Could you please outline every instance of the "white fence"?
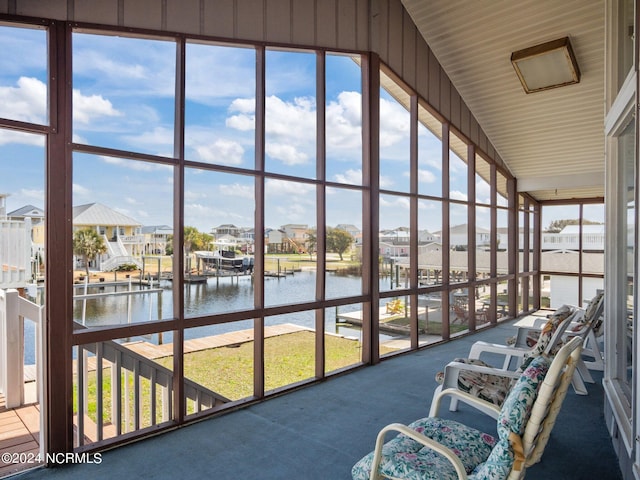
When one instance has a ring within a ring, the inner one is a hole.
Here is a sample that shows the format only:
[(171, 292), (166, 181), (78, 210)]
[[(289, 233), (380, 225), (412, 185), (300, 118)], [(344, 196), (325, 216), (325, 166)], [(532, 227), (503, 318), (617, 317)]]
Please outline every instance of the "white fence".
[(25, 333), (24, 324), (25, 320), (35, 322), (35, 350), (36, 372), (38, 391), (38, 401), (42, 400), (42, 388), (43, 344), (44, 320), (43, 307), (33, 303), (19, 295), (18, 291), (14, 289), (4, 290), (0, 289), (0, 392), (4, 394), (7, 408), (14, 408), (24, 404), (24, 337)]
[(31, 263), (31, 224), (30, 220), (21, 221), (7, 220), (0, 220), (0, 288), (23, 288), (29, 279)]

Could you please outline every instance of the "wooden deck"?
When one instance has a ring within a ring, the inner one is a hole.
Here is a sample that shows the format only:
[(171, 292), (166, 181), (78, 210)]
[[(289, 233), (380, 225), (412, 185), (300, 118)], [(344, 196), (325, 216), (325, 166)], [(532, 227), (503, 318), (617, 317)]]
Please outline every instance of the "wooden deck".
[[(4, 396), (0, 394), (0, 454), (15, 454), (19, 459), (19, 454), (28, 454), (33, 460), (39, 452), (40, 418), (39, 404), (29, 405), (14, 409), (6, 409)], [(37, 466), (33, 461), (22, 463), (6, 463), (0, 459), (0, 478)]]

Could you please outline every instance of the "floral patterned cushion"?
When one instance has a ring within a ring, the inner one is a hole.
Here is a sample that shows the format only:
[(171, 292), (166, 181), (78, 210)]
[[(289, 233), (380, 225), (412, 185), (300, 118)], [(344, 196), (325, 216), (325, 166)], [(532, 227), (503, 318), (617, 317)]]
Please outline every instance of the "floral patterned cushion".
[[(384, 476), (395, 476), (409, 480), (439, 480), (458, 479), (455, 470), (449, 461), (439, 454), (403, 434), (399, 434), (383, 446), (380, 473)], [(495, 438), (480, 431), (451, 420), (437, 418), (423, 418), (410, 424), (409, 427), (438, 442), (452, 449), (460, 459), (468, 473), (472, 471), (489, 456), (496, 442)], [(352, 469), (352, 476), (354, 480), (365, 480), (369, 479), (373, 456), (372, 452), (359, 461)]]
[[(533, 359), (510, 391), (502, 406), (497, 422), (498, 440), (489, 435), (451, 420), (436, 418), (424, 418), (412, 423), (409, 427), (453, 450), (462, 462), (471, 480), (503, 480), (507, 478), (516, 458), (510, 437), (512, 435), (522, 436), (538, 391), (550, 365), (550, 358), (539, 356)], [(401, 478), (409, 480), (448, 480), (457, 478), (454, 468), (445, 458), (405, 435), (400, 434), (383, 446), (381, 463), (379, 469), (381, 475)], [(373, 456), (371, 452), (358, 462), (352, 469), (353, 480), (365, 480), (369, 478)]]
[[(458, 388), (477, 397), (496, 405), (501, 406), (514, 380), (508, 377), (472, 371), (466, 371), (464, 370), (459, 373), (458, 380)], [(491, 366), (481, 360), (475, 359), (456, 358), (453, 362), (491, 367)], [(438, 383), (442, 383), (445, 372), (441, 372), (435, 376)]]
[(469, 477), (470, 480), (492, 480), (505, 479), (511, 470), (515, 459), (514, 451), (509, 438), (511, 433), (521, 437), (523, 433), (540, 386), (549, 368), (551, 360), (547, 357), (539, 356), (533, 359), (509, 393), (503, 405), (497, 422), (498, 442), (485, 462), (479, 465)]

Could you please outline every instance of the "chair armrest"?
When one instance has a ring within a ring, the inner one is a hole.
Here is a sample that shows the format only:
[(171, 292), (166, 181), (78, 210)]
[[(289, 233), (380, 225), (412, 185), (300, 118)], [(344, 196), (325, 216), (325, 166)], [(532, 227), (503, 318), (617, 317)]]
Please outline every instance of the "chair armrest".
[(512, 357), (524, 358), (525, 354), (529, 352), (531, 349), (490, 343), (482, 341), (477, 341), (472, 346), (470, 351), (469, 358), (474, 359), (480, 359), (481, 353), (494, 353), (506, 356), (510, 359)]
[(453, 465), (460, 480), (465, 480), (468, 478), (464, 466), (461, 461), (452, 450), (400, 423), (396, 423), (385, 426), (380, 432), (377, 437), (372, 464), (372, 468), (370, 478), (372, 480), (380, 478), (378, 472), (382, 454), (382, 448), (384, 444), (384, 440), (386, 433), (393, 431), (401, 433), (407, 436), (442, 455)]
[(442, 383), (442, 390), (449, 388), (457, 388), (458, 384), (458, 378), (461, 371), (469, 371), (504, 377), (512, 378), (516, 379), (520, 377), (521, 373), (515, 371), (491, 367), (464, 363), (460, 362), (451, 362), (445, 366), (444, 373), (444, 377)]
[(459, 390), (456, 388), (447, 388), (437, 393), (432, 400), (432, 405), (430, 410), (430, 416), (437, 416), (431, 414), (431, 412), (439, 412), (440, 408), (440, 404), (443, 399), (447, 397), (452, 397), (473, 407), (485, 414), (495, 419), (497, 419), (501, 410), (501, 407), (481, 399), (464, 391)]

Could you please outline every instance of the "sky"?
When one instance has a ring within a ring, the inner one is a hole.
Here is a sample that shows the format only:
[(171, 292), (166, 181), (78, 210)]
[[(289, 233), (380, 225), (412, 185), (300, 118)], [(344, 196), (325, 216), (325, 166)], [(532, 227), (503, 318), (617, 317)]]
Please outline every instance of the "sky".
[[(73, 142), (174, 158), (175, 43), (169, 42), (73, 33)], [(186, 53), (185, 122), (185, 159), (192, 161), (251, 170), (255, 165), (255, 49), (188, 43)], [(265, 171), (311, 180), (316, 179), (316, 57), (314, 53), (266, 50), (266, 94)], [(170, 164), (153, 163), (75, 152), (73, 158), (73, 205), (99, 202), (146, 225), (172, 224), (174, 171)], [(347, 56), (327, 55), (326, 70), (326, 179), (343, 185), (362, 186), (361, 72), (357, 63)], [(47, 125), (46, 31), (0, 27), (0, 117)], [(242, 227), (253, 227), (255, 204), (254, 178), (248, 174), (218, 172), (188, 166), (185, 173), (185, 223), (205, 232), (227, 222)], [(8, 194), (7, 211), (29, 204), (44, 207), (44, 137), (0, 129), (0, 193)], [(381, 94), (380, 185), (384, 190), (409, 192), (409, 113), (382, 89)], [(267, 177), (265, 188), (265, 226), (275, 228), (291, 223), (315, 226), (317, 203), (314, 184)], [(419, 193), (441, 195), (441, 143), (422, 125), (419, 129)], [(332, 187), (327, 189), (327, 225), (346, 223), (362, 228), (362, 190)], [(390, 229), (409, 225), (409, 203), (407, 197), (384, 193), (380, 199), (380, 229)], [(466, 163), (451, 153), (450, 198), (466, 200)], [(423, 201), (419, 203), (419, 229), (441, 230), (441, 210), (437, 202)], [(451, 225), (466, 223), (466, 207), (452, 209)], [(477, 199), (488, 203), (489, 184), (478, 178)], [(478, 225), (488, 224), (488, 212), (478, 211)]]

